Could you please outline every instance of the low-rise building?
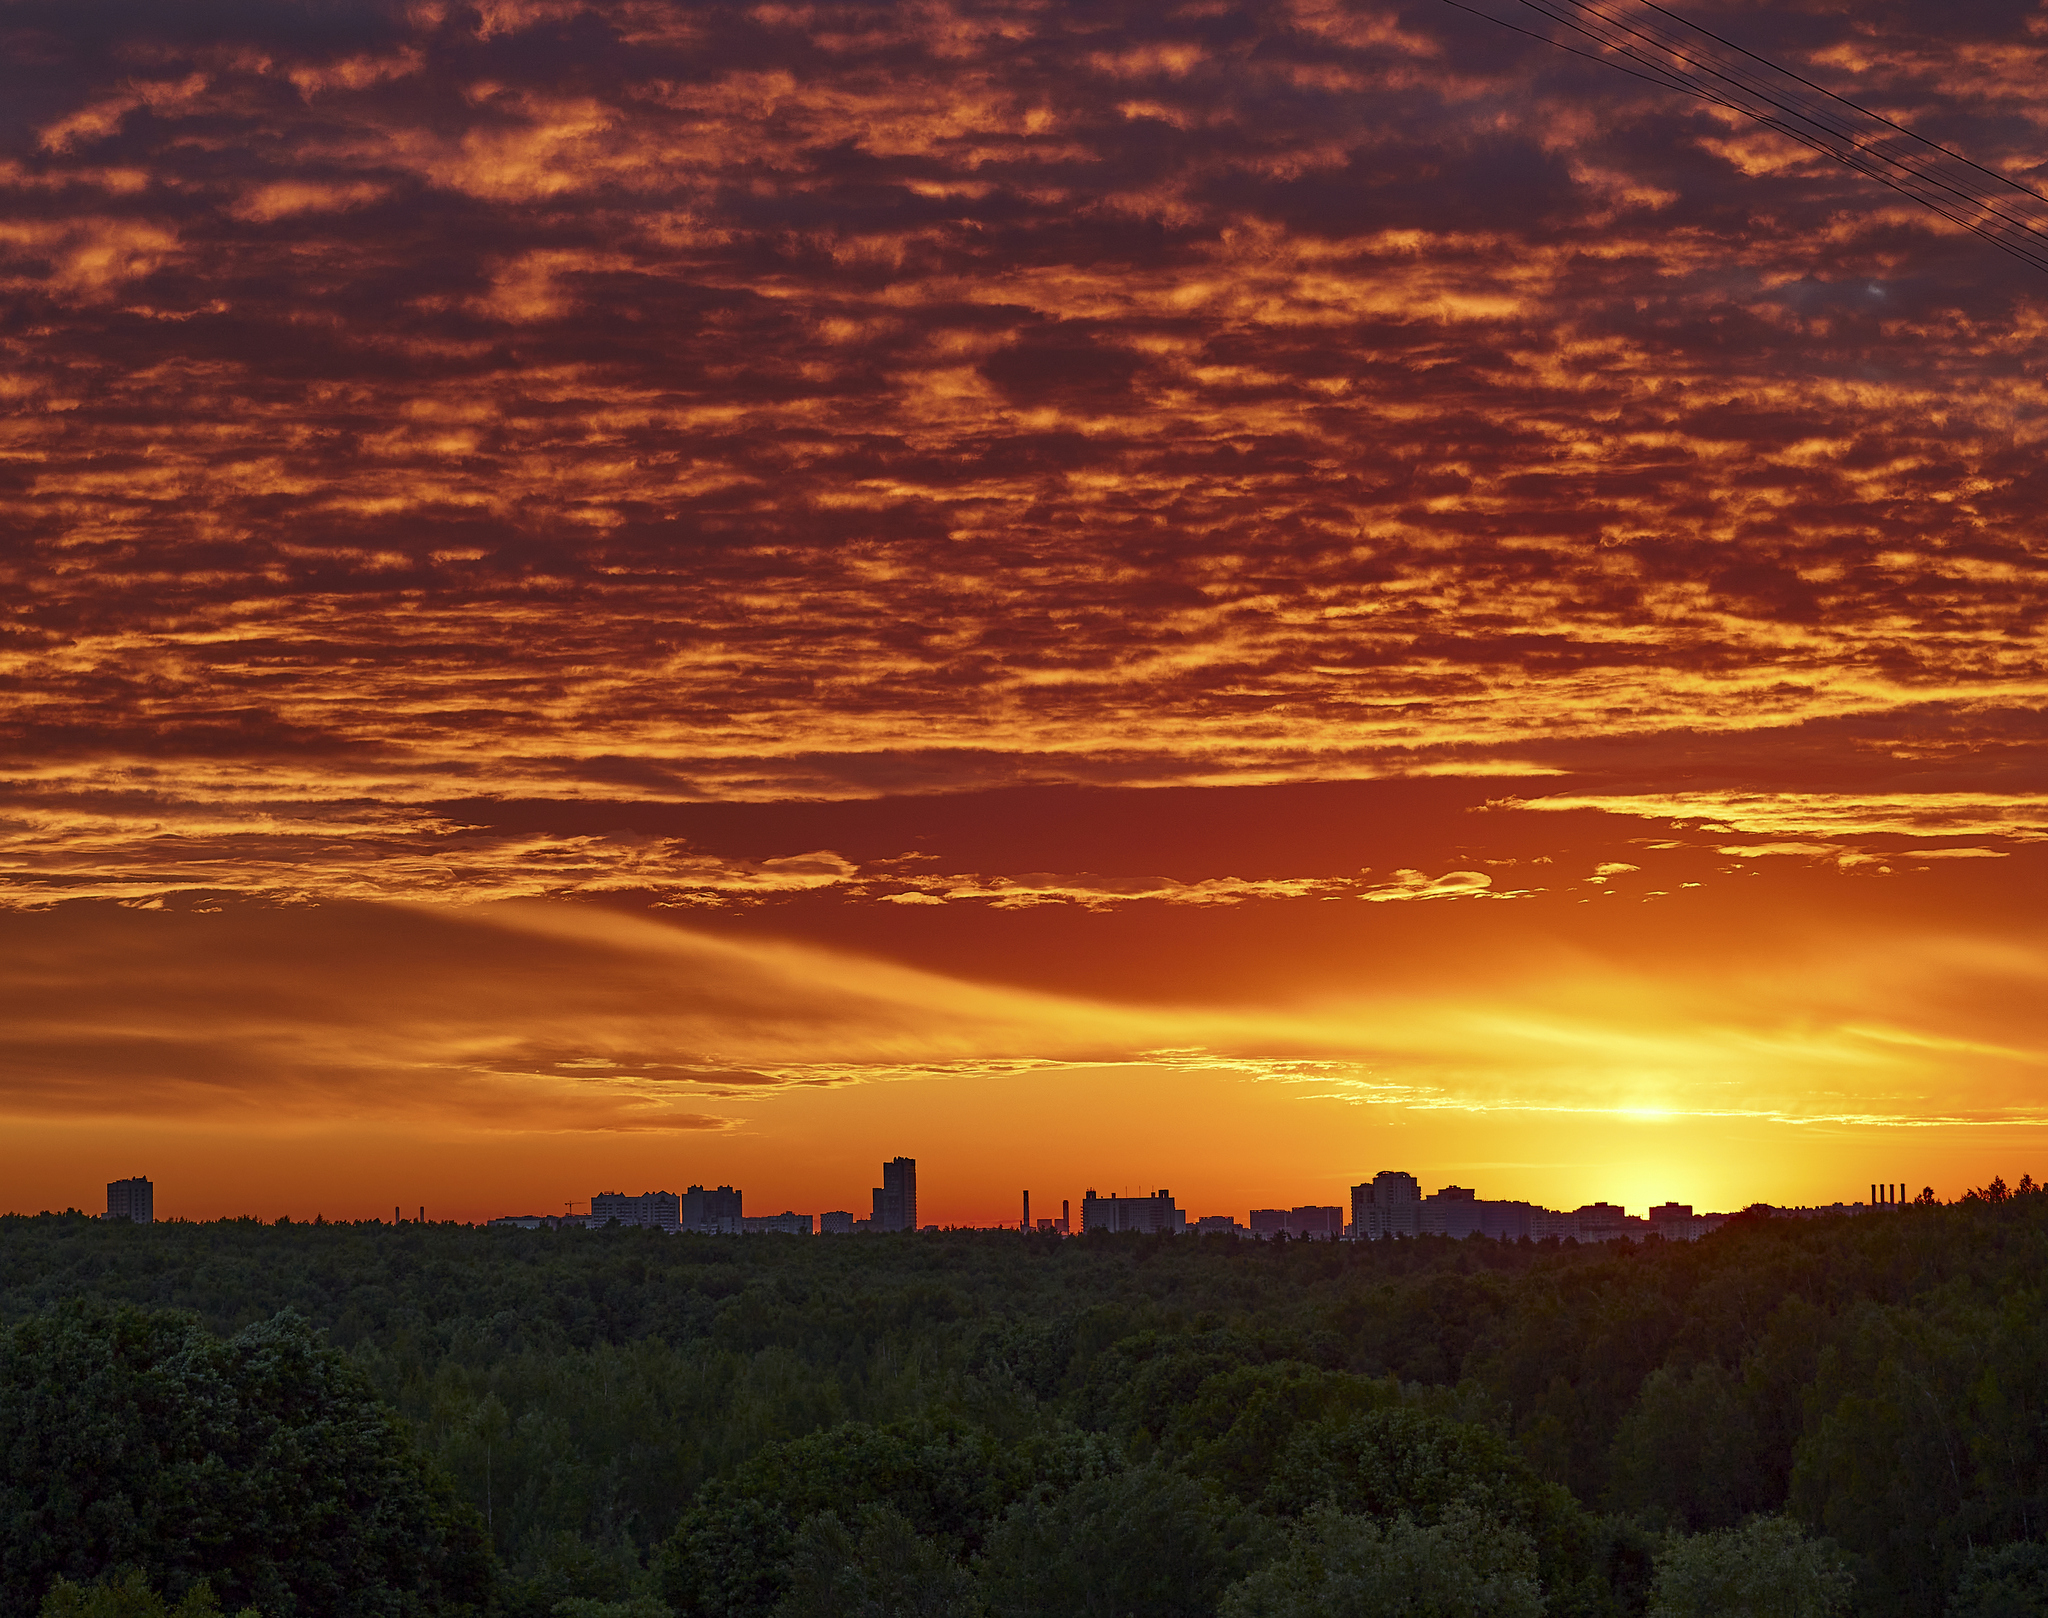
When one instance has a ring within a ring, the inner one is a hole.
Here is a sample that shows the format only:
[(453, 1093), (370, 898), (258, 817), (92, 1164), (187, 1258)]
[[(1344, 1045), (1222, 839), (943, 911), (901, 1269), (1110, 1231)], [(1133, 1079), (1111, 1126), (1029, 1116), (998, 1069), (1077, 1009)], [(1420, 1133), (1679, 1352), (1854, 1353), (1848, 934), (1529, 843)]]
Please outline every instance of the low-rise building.
[(587, 1215), (566, 1214), (527, 1214), (498, 1216), (487, 1221), (487, 1228), (510, 1229), (533, 1229), (576, 1230), (601, 1228), (609, 1220), (599, 1220)]
[(1342, 1238), (1346, 1228), (1345, 1213), (1340, 1206), (1303, 1205), (1283, 1210), (1251, 1210), (1249, 1217), (1251, 1234), (1263, 1240), (1283, 1234), (1293, 1240), (1333, 1240)]
[(1286, 1211), (1284, 1228), (1292, 1240), (1336, 1240), (1342, 1237), (1346, 1223), (1344, 1211), (1340, 1206), (1302, 1205)]
[(1576, 1239), (1582, 1243), (1597, 1243), (1621, 1240), (1638, 1240), (1649, 1233), (1649, 1221), (1627, 1215), (1622, 1207), (1601, 1202), (1581, 1206), (1574, 1213)]
[(1225, 1234), (1249, 1237), (1252, 1233), (1246, 1225), (1238, 1223), (1231, 1215), (1203, 1216), (1195, 1220), (1190, 1228), (1199, 1234)]
[(819, 1216), (819, 1228), (821, 1234), (853, 1234), (856, 1222), (854, 1215), (848, 1210), (827, 1211)]
[(1083, 1199), (1083, 1231), (1140, 1231), (1148, 1233), (1180, 1233), (1186, 1229), (1186, 1214), (1175, 1207), (1169, 1190), (1161, 1189), (1146, 1197), (1120, 1197), (1115, 1193), (1099, 1198), (1091, 1188)]
[(1519, 1240), (1530, 1236), (1533, 1217), (1538, 1209), (1526, 1201), (1478, 1200), (1481, 1234), (1492, 1239), (1504, 1241)]
[(749, 1234), (787, 1234), (808, 1236), (813, 1234), (813, 1216), (786, 1211), (778, 1215), (745, 1217), (742, 1222), (742, 1232)]
[(1251, 1209), (1248, 1215), (1248, 1227), (1252, 1236), (1261, 1240), (1268, 1240), (1285, 1232), (1287, 1227), (1287, 1209)]
[(1666, 1240), (1683, 1241), (1697, 1241), (1705, 1234), (1708, 1227), (1706, 1220), (1696, 1216), (1691, 1206), (1669, 1202), (1649, 1208), (1648, 1223), (1650, 1232)]

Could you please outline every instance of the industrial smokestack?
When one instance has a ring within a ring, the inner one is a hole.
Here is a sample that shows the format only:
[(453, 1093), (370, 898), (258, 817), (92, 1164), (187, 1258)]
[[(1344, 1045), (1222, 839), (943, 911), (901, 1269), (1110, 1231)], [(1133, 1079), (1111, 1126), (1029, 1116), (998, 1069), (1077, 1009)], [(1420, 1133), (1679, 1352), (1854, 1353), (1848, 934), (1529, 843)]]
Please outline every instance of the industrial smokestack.
[(1027, 1233), (1032, 1229), (1030, 1209), (1030, 1195), (1028, 1189), (1022, 1192), (1022, 1229)]

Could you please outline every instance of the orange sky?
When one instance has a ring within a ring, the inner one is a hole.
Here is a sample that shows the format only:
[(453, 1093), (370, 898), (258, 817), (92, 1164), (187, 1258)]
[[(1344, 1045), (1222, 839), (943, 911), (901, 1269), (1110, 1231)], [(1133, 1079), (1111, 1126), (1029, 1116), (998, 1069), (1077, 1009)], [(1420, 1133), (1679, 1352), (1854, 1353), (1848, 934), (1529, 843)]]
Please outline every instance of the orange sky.
[[(0, 28), (0, 1179), (6, 1207), (94, 1206), (114, 1174), (150, 1173), (163, 1212), (372, 1215), (398, 1202), (459, 1218), (733, 1178), (753, 1211), (860, 1209), (884, 1156), (918, 1157), (925, 1217), (980, 1224), (1099, 1188), (1171, 1187), (1195, 1213), (1328, 1201), (1383, 1166), (1551, 1204), (1851, 1200), (1877, 1179), (1941, 1192), (2043, 1166), (2048, 1000), (2042, 278), (1777, 136), (1437, 4), (598, 6), (567, 0), (302, 8), (18, 2)], [(1727, 6), (1687, 14), (2038, 188), (2048, 27), (2038, 6)]]

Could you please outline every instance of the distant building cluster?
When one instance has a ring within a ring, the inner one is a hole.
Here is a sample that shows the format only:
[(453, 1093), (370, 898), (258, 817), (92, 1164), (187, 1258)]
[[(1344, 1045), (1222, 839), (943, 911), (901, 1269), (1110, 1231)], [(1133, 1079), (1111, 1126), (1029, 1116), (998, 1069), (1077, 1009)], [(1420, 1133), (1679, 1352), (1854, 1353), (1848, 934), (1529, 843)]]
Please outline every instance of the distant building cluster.
[[(1460, 1239), (1476, 1235), (1498, 1240), (1571, 1240), (1582, 1243), (1640, 1240), (1653, 1235), (1666, 1240), (1695, 1241), (1727, 1221), (1729, 1213), (1696, 1213), (1692, 1206), (1669, 1201), (1649, 1209), (1646, 1217), (1632, 1216), (1619, 1206), (1596, 1201), (1565, 1212), (1522, 1201), (1483, 1199), (1472, 1189), (1451, 1185), (1425, 1195), (1415, 1175), (1388, 1169), (1351, 1188), (1349, 1218), (1340, 1207), (1299, 1206), (1289, 1210), (1252, 1209), (1246, 1225), (1227, 1215), (1201, 1216), (1184, 1227), (1198, 1234), (1231, 1234), (1252, 1239), (1376, 1240), (1438, 1236)], [(1905, 1185), (1872, 1185), (1870, 1203), (1769, 1208), (1778, 1217), (1808, 1218), (1858, 1213), (1907, 1201)]]
[(802, 1235), (916, 1231), (918, 1206), (915, 1159), (899, 1156), (882, 1166), (882, 1185), (872, 1191), (872, 1213), (858, 1220), (848, 1211), (832, 1211), (819, 1216), (792, 1211), (752, 1217), (743, 1212), (743, 1191), (727, 1184), (711, 1188), (693, 1184), (685, 1192), (651, 1191), (635, 1195), (618, 1192), (597, 1192), (590, 1197), (588, 1214), (525, 1214), (501, 1216), (488, 1221), (492, 1228), (648, 1228), (671, 1234), (722, 1235), (761, 1234)]
[(727, 1235), (764, 1233), (813, 1234), (814, 1216), (791, 1211), (765, 1216), (745, 1216), (742, 1191), (727, 1184), (712, 1188), (694, 1184), (684, 1192), (652, 1191), (634, 1195), (617, 1192), (601, 1192), (591, 1195), (588, 1215), (505, 1215), (488, 1222), (495, 1228), (649, 1228), (672, 1234)]
[(1482, 1199), (1472, 1189), (1449, 1185), (1425, 1197), (1415, 1176), (1390, 1169), (1351, 1189), (1350, 1236), (1364, 1240), (1431, 1235), (1461, 1238), (1477, 1235), (1499, 1240), (1572, 1239), (1583, 1243), (1641, 1239), (1654, 1233), (1668, 1240), (1695, 1240), (1725, 1220), (1725, 1214), (1696, 1215), (1689, 1205), (1666, 1203), (1651, 1209), (1646, 1218), (1629, 1215), (1619, 1206), (1597, 1201), (1570, 1211), (1551, 1210), (1525, 1201)]
[[(1189, 1218), (1166, 1188), (1138, 1195), (1087, 1189), (1081, 1203), (1081, 1232), (1229, 1235), (1255, 1240), (1373, 1241), (1428, 1236), (1593, 1243), (1658, 1238), (1694, 1242), (1732, 1216), (1697, 1212), (1689, 1205), (1666, 1201), (1639, 1218), (1612, 1204), (1596, 1201), (1565, 1212), (1523, 1201), (1486, 1199), (1470, 1188), (1450, 1184), (1425, 1195), (1416, 1175), (1387, 1169), (1350, 1189), (1350, 1207), (1317, 1204), (1251, 1209), (1243, 1222), (1228, 1214)], [(597, 1194), (588, 1216), (513, 1216), (491, 1221), (495, 1225), (642, 1226), (672, 1232), (710, 1234), (813, 1233), (812, 1215), (789, 1213), (759, 1218), (743, 1216), (738, 1189), (692, 1187), (685, 1193)], [(934, 1229), (918, 1224), (916, 1160), (899, 1157), (885, 1164), (866, 1216), (834, 1209), (816, 1217), (816, 1232), (830, 1236)], [(1905, 1185), (1871, 1186), (1871, 1202), (1810, 1208), (1772, 1208), (1778, 1216), (1805, 1217), (1850, 1213), (1906, 1202)], [(1070, 1235), (1070, 1204), (1062, 1200), (1059, 1217), (1032, 1218), (1030, 1192), (1022, 1193), (1020, 1229), (1051, 1235)]]
[[(1080, 1229), (1084, 1232), (1227, 1235), (1256, 1240), (1374, 1241), (1428, 1236), (1598, 1243), (1654, 1237), (1694, 1242), (1732, 1217), (1666, 1201), (1639, 1218), (1612, 1204), (1596, 1201), (1565, 1212), (1522, 1201), (1485, 1199), (1469, 1188), (1451, 1185), (1425, 1195), (1415, 1175), (1387, 1169), (1351, 1189), (1349, 1210), (1334, 1204), (1252, 1209), (1242, 1224), (1232, 1215), (1187, 1216), (1165, 1188), (1143, 1195), (1084, 1193)], [(900, 1156), (884, 1163), (865, 1217), (848, 1210), (747, 1216), (738, 1187), (691, 1185), (685, 1192), (593, 1193), (587, 1213), (502, 1215), (487, 1222), (494, 1228), (636, 1228), (695, 1235), (846, 1235), (936, 1230), (919, 1222), (917, 1160)], [(1814, 1218), (1899, 1208), (1914, 1200), (1903, 1183), (1871, 1184), (1869, 1202), (1803, 1207), (1753, 1207), (1779, 1217)], [(139, 1176), (108, 1182), (105, 1219), (147, 1224), (154, 1222), (153, 1182)], [(1062, 1200), (1058, 1217), (1032, 1218), (1029, 1191), (1022, 1194), (1021, 1230), (1056, 1236), (1071, 1235), (1070, 1204)], [(1916, 1200), (1933, 1201), (1931, 1189)]]
[(1632, 1216), (1619, 1206), (1596, 1201), (1570, 1211), (1551, 1210), (1525, 1201), (1481, 1199), (1473, 1189), (1450, 1185), (1424, 1197), (1415, 1176), (1399, 1171), (1382, 1171), (1370, 1181), (1351, 1188), (1351, 1230), (1358, 1239), (1375, 1240), (1396, 1236), (1440, 1235), (1455, 1238), (1479, 1235), (1500, 1240), (1572, 1239), (1582, 1242), (1603, 1242), (1657, 1235), (1669, 1240), (1696, 1240), (1725, 1219), (1724, 1215), (1696, 1215), (1689, 1205), (1666, 1203), (1651, 1209), (1647, 1218)]

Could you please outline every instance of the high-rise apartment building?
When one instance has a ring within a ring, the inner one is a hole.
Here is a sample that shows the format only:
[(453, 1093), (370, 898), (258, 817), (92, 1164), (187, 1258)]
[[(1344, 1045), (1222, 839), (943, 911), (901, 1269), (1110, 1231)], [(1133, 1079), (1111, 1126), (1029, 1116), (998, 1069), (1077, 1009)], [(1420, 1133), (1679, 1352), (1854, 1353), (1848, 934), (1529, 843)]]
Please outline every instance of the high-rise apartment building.
[(1475, 1190), (1448, 1185), (1423, 1199), (1421, 1211), (1421, 1233), (1461, 1239), (1482, 1231), (1482, 1211)]
[(647, 1192), (641, 1196), (642, 1213), (641, 1220), (645, 1226), (673, 1234), (679, 1229), (680, 1200), (674, 1192)]
[(691, 1185), (681, 1199), (680, 1222), (682, 1230), (704, 1234), (740, 1234), (744, 1229), (741, 1191), (728, 1185), (711, 1188)]
[(916, 1163), (914, 1159), (900, 1156), (883, 1165), (883, 1185), (873, 1189), (872, 1229), (878, 1232), (914, 1231), (918, 1229), (917, 1208)]
[(639, 1198), (622, 1192), (593, 1193), (590, 1199), (590, 1220), (593, 1225), (603, 1225), (613, 1219), (622, 1225), (638, 1224)]
[(108, 1182), (106, 1218), (127, 1220), (141, 1224), (153, 1223), (153, 1184), (146, 1176)]
[(1378, 1240), (1390, 1236), (1414, 1237), (1421, 1233), (1421, 1196), (1419, 1184), (1413, 1176), (1399, 1171), (1381, 1171), (1369, 1182), (1353, 1187), (1351, 1195), (1353, 1234), (1358, 1239)]
[(649, 1192), (637, 1195), (609, 1192), (592, 1194), (589, 1224), (601, 1227), (614, 1219), (623, 1226), (653, 1228), (673, 1233), (678, 1229), (680, 1200), (674, 1192)]

